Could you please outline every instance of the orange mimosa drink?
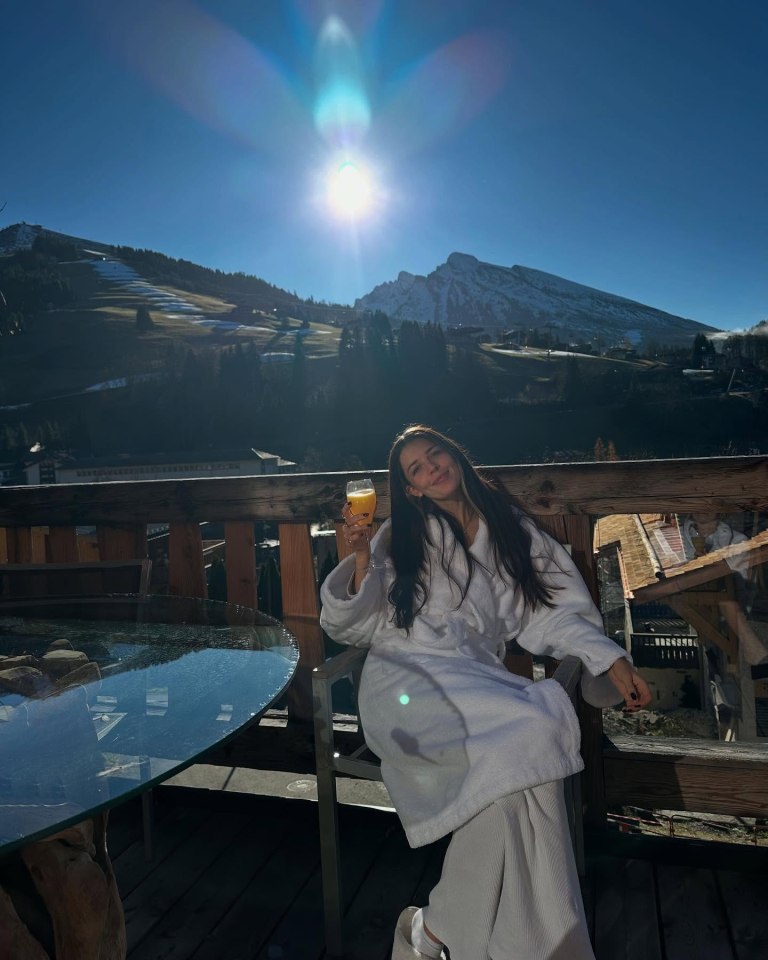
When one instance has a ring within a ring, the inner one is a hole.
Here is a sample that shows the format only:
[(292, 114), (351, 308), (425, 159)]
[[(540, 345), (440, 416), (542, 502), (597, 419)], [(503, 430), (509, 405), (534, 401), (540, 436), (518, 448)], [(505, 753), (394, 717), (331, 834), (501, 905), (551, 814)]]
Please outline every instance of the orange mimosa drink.
[(370, 525), (373, 521), (376, 507), (376, 494), (375, 490), (365, 490), (349, 493), (348, 498), (352, 513), (358, 515), (367, 514), (366, 522)]
[(376, 506), (376, 493), (372, 481), (368, 479), (348, 481), (346, 491), (351, 513), (357, 516), (365, 515), (364, 523), (368, 525), (373, 523)]

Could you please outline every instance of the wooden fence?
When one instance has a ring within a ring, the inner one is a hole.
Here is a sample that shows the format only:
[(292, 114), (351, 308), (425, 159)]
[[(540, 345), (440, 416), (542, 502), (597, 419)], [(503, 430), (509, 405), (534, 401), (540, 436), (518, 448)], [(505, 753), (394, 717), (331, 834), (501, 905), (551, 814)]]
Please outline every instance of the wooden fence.
[[(308, 718), (310, 702), (309, 672), (325, 658), (309, 523), (339, 518), (345, 482), (363, 473), (329, 473), (0, 488), (0, 563), (71, 562), (78, 560), (77, 526), (95, 527), (99, 560), (141, 559), (147, 555), (147, 524), (169, 523), (168, 588), (174, 594), (201, 597), (207, 595), (201, 521), (223, 523), (228, 600), (256, 607), (257, 577), (254, 544), (254, 521), (269, 521), (278, 524), (283, 618), (300, 643), (301, 663), (290, 697), (293, 717)], [(768, 509), (768, 456), (679, 460), (487, 467), (552, 535), (571, 546), (572, 556), (597, 599), (597, 583), (592, 544), (593, 520), (605, 514), (652, 512), (667, 513), (757, 511)], [(585, 708), (582, 717), (583, 745), (587, 767), (584, 794), (589, 818), (598, 821), (604, 819), (606, 799), (600, 711)], [(611, 758), (611, 783), (623, 777), (622, 764), (634, 763), (632, 778), (646, 782), (659, 774), (660, 763), (668, 772), (669, 756), (630, 761), (631, 751), (617, 751)], [(669, 809), (705, 809), (706, 789), (693, 797), (675, 794), (674, 779), (666, 775), (667, 793), (663, 798)], [(768, 779), (761, 768), (762, 787), (745, 786), (747, 799), (739, 808), (742, 812), (759, 808), (768, 814)], [(385, 471), (368, 472), (377, 487), (379, 519), (390, 513)], [(337, 547), (340, 558), (346, 553), (337, 525)]]

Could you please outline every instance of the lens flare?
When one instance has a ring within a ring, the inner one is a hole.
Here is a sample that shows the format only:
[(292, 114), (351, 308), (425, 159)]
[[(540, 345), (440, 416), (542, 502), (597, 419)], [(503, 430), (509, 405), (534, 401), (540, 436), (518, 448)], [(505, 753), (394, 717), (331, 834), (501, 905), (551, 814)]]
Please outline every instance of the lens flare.
[(327, 191), (327, 203), (332, 213), (338, 217), (345, 219), (355, 220), (359, 219), (370, 211), (373, 199), (373, 191), (370, 177), (366, 171), (352, 161), (345, 161), (331, 172), (328, 182)]
[(357, 40), (344, 22), (339, 17), (332, 15), (326, 19), (318, 37), (315, 60), (317, 92), (314, 113), (316, 127), (327, 142), (337, 148), (360, 143), (371, 125), (371, 110), (366, 89), (364, 68), (360, 57)]

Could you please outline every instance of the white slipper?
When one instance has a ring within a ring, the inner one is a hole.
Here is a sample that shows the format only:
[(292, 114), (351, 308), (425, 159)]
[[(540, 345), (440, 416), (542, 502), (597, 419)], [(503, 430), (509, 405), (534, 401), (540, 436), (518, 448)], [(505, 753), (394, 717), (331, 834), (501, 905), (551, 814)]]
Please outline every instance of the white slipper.
[[(422, 958), (429, 960), (426, 954), (419, 951), (412, 945), (411, 934), (413, 917), (419, 908), (410, 905), (402, 911), (399, 917), (395, 931), (391, 960), (418, 960)], [(440, 956), (444, 958), (445, 954), (441, 952)]]

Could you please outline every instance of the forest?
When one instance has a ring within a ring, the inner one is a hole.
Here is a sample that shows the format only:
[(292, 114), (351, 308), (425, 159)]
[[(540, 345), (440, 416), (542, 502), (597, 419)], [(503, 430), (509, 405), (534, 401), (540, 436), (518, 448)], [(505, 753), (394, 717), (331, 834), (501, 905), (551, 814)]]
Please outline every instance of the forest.
[[(708, 338), (699, 335), (687, 350), (650, 343), (633, 361), (571, 352), (542, 331), (527, 331), (526, 344), (547, 343), (553, 350), (501, 354), (483, 337), (465, 337), (433, 324), (402, 323), (396, 330), (382, 312), (361, 316), (337, 305), (321, 305), (334, 316), (313, 313), (320, 305), (297, 298), (255, 277), (214, 271), (148, 251), (120, 247), (114, 251), (152, 281), (213, 296), (224, 291), (242, 314), (268, 318), (281, 342), (280, 363), (267, 363), (255, 339), (180, 338), (142, 303), (113, 321), (123, 339), (100, 339), (98, 350), (123, 349), (131, 336), (140, 373), (121, 389), (72, 393), (22, 409), (6, 405), (0, 417), (0, 456), (7, 462), (24, 456), (34, 444), (78, 457), (257, 448), (294, 460), (303, 471), (382, 467), (391, 438), (407, 423), (428, 422), (462, 440), (481, 462), (498, 463), (711, 456), (768, 450), (768, 336), (759, 329), (753, 335), (729, 337), (717, 354)], [(46, 312), (61, 324), (78, 295), (65, 264), (79, 256), (75, 245), (42, 235), (31, 249), (0, 260), (0, 334), (35, 337), (34, 317)], [(708, 369), (707, 379), (687, 379), (684, 369)], [(332, 349), (323, 353), (309, 345), (323, 339)], [(153, 343), (153, 354), (139, 352)]]
[(584, 361), (571, 357), (551, 365), (537, 383), (510, 380), (487, 362), (487, 356), (474, 345), (458, 347), (447, 342), (441, 327), (406, 323), (394, 332), (382, 313), (342, 329), (337, 363), (322, 363), (306, 356), (302, 338), (297, 336), (289, 363), (263, 364), (253, 343), (205, 351), (171, 347), (156, 374), (126, 388), (88, 397), (88, 405), (71, 400), (58, 406), (56, 416), (30, 423), (24, 418), (0, 426), (0, 446), (9, 454), (32, 443), (78, 451), (79, 456), (257, 447), (296, 461), (304, 471), (382, 467), (390, 439), (408, 422), (428, 422), (464, 441), (478, 459), (493, 463), (707, 456), (750, 452), (768, 447), (766, 391), (724, 393), (729, 377), (725, 371), (705, 385), (691, 383), (665, 365), (643, 373), (608, 364), (598, 373), (581, 369)]

